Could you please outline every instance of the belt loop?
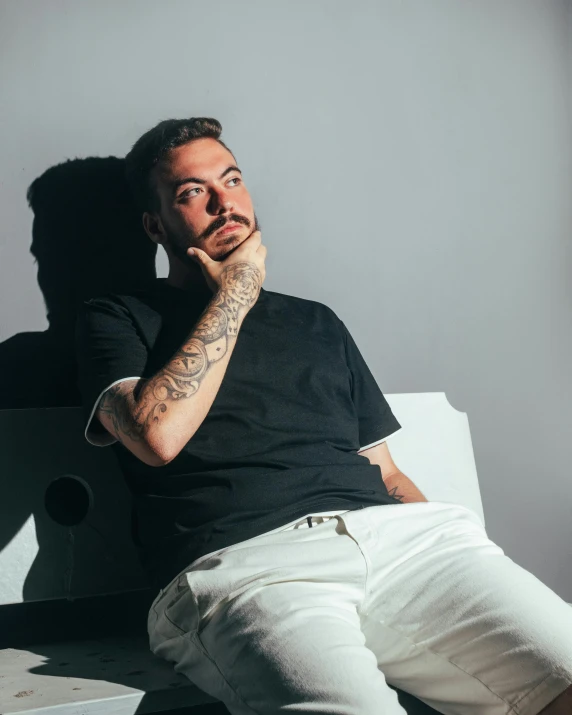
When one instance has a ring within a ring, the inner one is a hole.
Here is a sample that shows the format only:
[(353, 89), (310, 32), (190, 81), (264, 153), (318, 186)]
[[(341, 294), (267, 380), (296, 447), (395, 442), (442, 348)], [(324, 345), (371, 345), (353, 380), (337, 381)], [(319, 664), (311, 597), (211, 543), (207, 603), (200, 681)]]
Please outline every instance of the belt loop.
[(308, 516), (307, 519), (308, 524), (311, 529), (313, 525), (312, 524), (312, 517)]

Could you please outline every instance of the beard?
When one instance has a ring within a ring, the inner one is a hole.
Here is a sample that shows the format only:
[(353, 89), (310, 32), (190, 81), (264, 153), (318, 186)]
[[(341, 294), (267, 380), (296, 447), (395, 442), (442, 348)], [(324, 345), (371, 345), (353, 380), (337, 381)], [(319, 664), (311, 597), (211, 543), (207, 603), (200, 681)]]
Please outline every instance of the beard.
[[(229, 216), (219, 217), (203, 232), (198, 234), (187, 228), (183, 231), (174, 231), (163, 222), (166, 233), (166, 243), (174, 255), (187, 266), (197, 269), (197, 263), (187, 255), (187, 250), (191, 247), (195, 247), (205, 251), (204, 242), (214, 233), (222, 228), (226, 223), (236, 223), (250, 228), (252, 224), (246, 217), (230, 214)], [(224, 244), (218, 247), (215, 255), (208, 254), (212, 260), (222, 261), (255, 231), (260, 230), (260, 224), (254, 212), (254, 226), (246, 238), (232, 248), (228, 250)], [(236, 241), (236, 237), (231, 237), (227, 240), (229, 245)]]

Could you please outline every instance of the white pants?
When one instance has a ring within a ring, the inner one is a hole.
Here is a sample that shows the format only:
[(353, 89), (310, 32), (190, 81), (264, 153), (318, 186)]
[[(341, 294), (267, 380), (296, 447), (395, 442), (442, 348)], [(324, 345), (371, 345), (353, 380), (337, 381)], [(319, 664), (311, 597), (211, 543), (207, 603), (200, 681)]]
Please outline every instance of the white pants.
[(314, 520), (310, 529), (306, 518), (200, 558), (160, 593), (150, 609), (148, 624), (151, 651), (170, 662), (202, 690), (221, 701), (233, 715), (269, 715), (283, 711), (335, 715), (406, 715), (390, 685), (409, 692), (445, 715), (535, 715), (572, 683), (572, 608), (543, 583), (504, 554), (503, 550), (489, 539), (477, 514), (464, 507), (440, 501), (375, 506)]

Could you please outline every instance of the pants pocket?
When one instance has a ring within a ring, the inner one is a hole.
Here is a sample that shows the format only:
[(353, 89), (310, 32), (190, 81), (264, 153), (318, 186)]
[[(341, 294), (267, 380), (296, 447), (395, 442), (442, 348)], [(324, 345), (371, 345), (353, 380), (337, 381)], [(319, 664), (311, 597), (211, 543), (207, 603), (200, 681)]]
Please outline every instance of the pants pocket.
[(149, 619), (149, 632), (151, 649), (166, 639), (174, 638), (197, 630), (199, 619), (196, 599), (190, 588), (185, 574), (181, 574), (164, 592), (152, 608), (153, 617)]

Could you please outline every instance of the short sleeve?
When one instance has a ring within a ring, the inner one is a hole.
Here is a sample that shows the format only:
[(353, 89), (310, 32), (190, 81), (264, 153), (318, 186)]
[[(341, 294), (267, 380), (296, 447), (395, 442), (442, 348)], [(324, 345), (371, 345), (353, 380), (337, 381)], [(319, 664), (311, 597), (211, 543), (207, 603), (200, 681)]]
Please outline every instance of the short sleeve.
[(359, 431), (360, 451), (382, 442), (388, 437), (400, 430), (401, 426), (393, 414), (390, 407), (352, 337), (344, 323), (340, 320), (343, 331), (347, 364), (351, 375), (351, 394), (358, 418), (359, 424)]
[(76, 357), (78, 368), (78, 386), (81, 395), (85, 424), (85, 436), (88, 442), (96, 446), (108, 446), (117, 441), (101, 424), (95, 415), (95, 411), (104, 392), (117, 383), (130, 379), (137, 379), (142, 376), (147, 360), (147, 349), (139, 334), (128, 309), (121, 303), (111, 297), (89, 299), (79, 306), (76, 323), (75, 338)]

